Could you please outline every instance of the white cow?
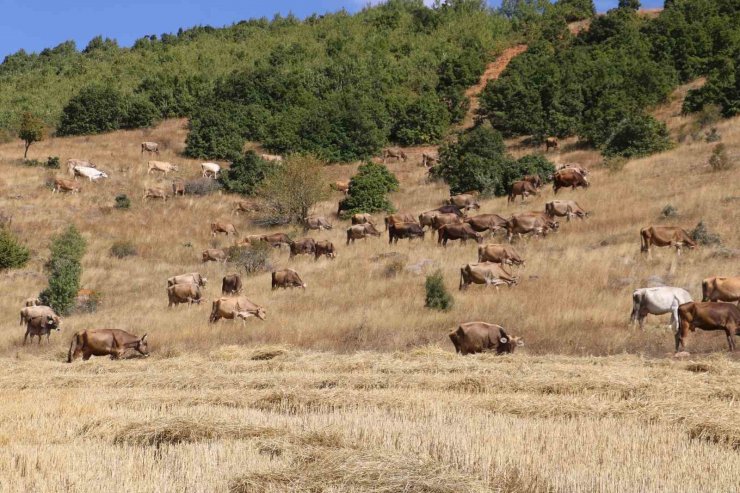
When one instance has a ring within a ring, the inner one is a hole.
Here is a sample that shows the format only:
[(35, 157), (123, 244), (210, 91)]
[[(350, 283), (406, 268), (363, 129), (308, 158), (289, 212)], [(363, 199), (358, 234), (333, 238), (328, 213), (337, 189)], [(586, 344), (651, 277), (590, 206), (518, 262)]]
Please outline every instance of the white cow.
[(217, 178), (220, 171), (220, 165), (215, 163), (207, 162), (201, 164), (202, 172), (202, 177), (209, 177), (210, 174), (213, 178)]
[(108, 178), (108, 175), (104, 172), (97, 169), (85, 166), (78, 166), (73, 166), (73, 173), (76, 179), (77, 176), (87, 177), (91, 182), (104, 178)]
[(283, 161), (283, 157), (279, 155), (264, 154), (264, 153), (259, 155), (260, 158), (266, 161)]
[(644, 288), (638, 289), (633, 292), (633, 307), (631, 317), (631, 324), (638, 320), (641, 329), (643, 328), (644, 320), (648, 314), (659, 315), (671, 312), (671, 318), (670, 325), (678, 330), (679, 319), (678, 318), (678, 308), (681, 304), (694, 301), (687, 291), (681, 288), (664, 286), (662, 287)]

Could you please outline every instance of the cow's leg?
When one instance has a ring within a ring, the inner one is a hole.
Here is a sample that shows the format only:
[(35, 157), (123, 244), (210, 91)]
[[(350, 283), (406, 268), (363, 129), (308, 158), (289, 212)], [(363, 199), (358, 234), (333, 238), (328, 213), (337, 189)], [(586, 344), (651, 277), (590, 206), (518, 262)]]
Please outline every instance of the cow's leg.
[(89, 351), (84, 351), (82, 358), (84, 362), (85, 361), (89, 360), (92, 355), (93, 354)]
[(25, 345), (28, 337), (29, 336), (29, 332), (27, 331), (24, 336), (23, 343), (23, 345)]
[(726, 330), (725, 328), (726, 335), (728, 342), (729, 350), (730, 352), (734, 352), (736, 348), (734, 337), (733, 330), (732, 330), (728, 328)]

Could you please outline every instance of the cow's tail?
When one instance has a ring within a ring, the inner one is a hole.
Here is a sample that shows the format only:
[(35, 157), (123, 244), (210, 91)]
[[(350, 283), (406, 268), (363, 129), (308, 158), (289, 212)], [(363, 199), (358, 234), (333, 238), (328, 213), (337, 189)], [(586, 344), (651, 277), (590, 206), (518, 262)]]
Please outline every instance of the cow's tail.
[(210, 313), (209, 319), (209, 323), (215, 323), (216, 321), (216, 317), (218, 310), (218, 301), (216, 300), (217, 301), (213, 301), (211, 315)]
[(68, 353), (68, 357), (67, 362), (72, 363), (74, 355), (78, 348), (82, 347), (82, 332), (78, 332), (73, 336)]
[(20, 315), (20, 325), (23, 325), (25, 320), (24, 312), (25, 311), (21, 310)]
[(709, 301), (709, 281), (705, 279), (702, 283), (702, 301), (705, 302)]
[(462, 267), (460, 270), (460, 277), (459, 290), (463, 290), (464, 289), (465, 281), (464, 283), (465, 273), (465, 267)]
[(272, 272), (271, 277), (271, 286), (274, 291), (275, 288), (277, 283), (276, 278), (276, 272)]
[(643, 252), (648, 250), (648, 248), (647, 229), (643, 229), (640, 231), (641, 241), (641, 251)]

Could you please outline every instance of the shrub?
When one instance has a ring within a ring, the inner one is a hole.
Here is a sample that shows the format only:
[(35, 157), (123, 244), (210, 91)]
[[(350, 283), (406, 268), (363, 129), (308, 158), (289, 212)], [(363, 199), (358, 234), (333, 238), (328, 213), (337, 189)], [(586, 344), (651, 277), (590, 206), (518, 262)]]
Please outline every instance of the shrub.
[(406, 262), (404, 258), (395, 257), (397, 258), (393, 258), (386, 263), (383, 269), (383, 273), (384, 277), (389, 278), (395, 277), (403, 271), (406, 265)]
[(597, 14), (593, 0), (558, 0), (556, 4), (557, 7), (564, 16), (567, 22), (572, 22), (590, 18)]
[(272, 165), (258, 156), (254, 151), (247, 151), (244, 155), (232, 161), (230, 168), (222, 170), (219, 177), (219, 181), (223, 186), (226, 191), (246, 195), (254, 195), (262, 182), (272, 168)]
[(617, 172), (622, 171), (628, 160), (627, 158), (620, 156), (608, 156), (603, 159), (602, 163), (603, 167), (613, 173)]
[(79, 290), (82, 271), (81, 260), (86, 250), (86, 242), (74, 226), (72, 225), (63, 233), (54, 237), (51, 246), (51, 257), (46, 266), (49, 273), (49, 285), (40, 295), (41, 301), (46, 305), (50, 306), (61, 315), (68, 315), (76, 303), (76, 297)]
[(400, 144), (405, 146), (424, 144), (437, 142), (444, 134), (450, 122), (449, 112), (443, 103), (433, 96), (428, 96), (419, 99), (405, 108), (391, 133), (392, 138)]
[(274, 217), (281, 217), (290, 221), (302, 222), (308, 215), (313, 206), (328, 196), (329, 189), (324, 174), (324, 163), (314, 156), (306, 155), (293, 155), (281, 162), (274, 164), (274, 170), (263, 181), (260, 187), (259, 192), (265, 200)]
[(243, 268), (246, 273), (250, 275), (272, 270), (272, 266), (270, 262), (270, 256), (273, 248), (266, 242), (258, 242), (248, 246), (232, 246), (227, 251), (228, 262), (235, 264)]
[(26, 247), (19, 243), (17, 239), (7, 228), (0, 226), (0, 271), (8, 269), (21, 268), (27, 263), (30, 257), (30, 251)]
[(29, 112), (25, 112), (22, 116), (20, 127), (18, 133), (18, 137), (23, 140), (25, 145), (24, 154), (24, 159), (26, 159), (29, 147), (34, 143), (42, 140), (43, 138), (44, 129), (42, 120)]
[(205, 196), (218, 191), (222, 189), (222, 185), (219, 181), (208, 178), (198, 178), (200, 179), (190, 180), (185, 182), (185, 193), (191, 195)]
[(341, 201), (339, 207), (345, 217), (358, 213), (371, 213), (383, 211), (392, 212), (394, 208), (388, 199), (387, 194), (398, 190), (399, 183), (394, 174), (390, 172), (386, 165), (368, 162), (359, 167), (357, 172), (350, 181), (347, 197)]
[(618, 4), (618, 8), (622, 9), (622, 8), (636, 11), (640, 9), (641, 5), (641, 4), (639, 0), (619, 0)]
[(706, 142), (712, 143), (717, 142), (721, 140), (721, 134), (719, 134), (716, 127), (712, 127), (707, 133), (706, 131), (705, 138)]
[(132, 256), (136, 256), (138, 253), (136, 246), (130, 241), (126, 240), (121, 240), (113, 243), (110, 249), (110, 255), (120, 259)]
[(673, 205), (669, 204), (662, 209), (661, 213), (661, 217), (665, 219), (672, 218), (676, 217), (678, 215), (678, 211)]
[(732, 168), (732, 163), (729, 158), (727, 154), (725, 145), (719, 142), (714, 148), (710, 157), (709, 162), (710, 167), (715, 171), (723, 171)]
[(707, 228), (703, 221), (700, 221), (694, 229), (690, 233), (691, 238), (696, 242), (701, 245), (708, 246), (721, 245), (721, 239), (720, 235), (712, 232)]
[(152, 102), (145, 98), (140, 96), (133, 96), (126, 99), (124, 105), (123, 112), (120, 119), (120, 127), (126, 129), (130, 129), (146, 127), (151, 127), (159, 120), (160, 114), (157, 108)]
[(57, 156), (49, 156), (46, 161), (45, 166), (47, 169), (59, 169), (60, 167), (60, 158)]
[(120, 194), (115, 197), (115, 203), (114, 207), (117, 209), (129, 209), (131, 204), (130, 200), (126, 194)]
[(666, 125), (649, 115), (644, 114), (625, 118), (617, 127), (601, 151), (607, 156), (638, 157), (666, 150), (671, 147), (670, 137)]
[(454, 303), (454, 300), (447, 290), (444, 284), (444, 280), (441, 271), (438, 271), (426, 277), (425, 286), (426, 293), (425, 302), (425, 307), (433, 309), (447, 311), (451, 309)]

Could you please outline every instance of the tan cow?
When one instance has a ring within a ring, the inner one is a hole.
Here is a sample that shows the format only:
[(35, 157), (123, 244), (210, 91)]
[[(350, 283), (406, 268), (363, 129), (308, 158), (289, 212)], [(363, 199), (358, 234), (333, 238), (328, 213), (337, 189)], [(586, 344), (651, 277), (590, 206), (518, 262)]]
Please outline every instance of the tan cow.
[(543, 183), (541, 177), (537, 174), (534, 174), (530, 175), (525, 175), (522, 179), (522, 181), (526, 181), (530, 183), (536, 188), (538, 189), (542, 187)]
[(412, 223), (416, 223), (416, 218), (412, 214), (404, 213), (394, 213), (396, 214), (391, 214), (385, 217), (384, 220), (386, 230), (388, 230), (389, 225), (394, 224)]
[(166, 203), (167, 197), (168, 199), (167, 192), (162, 188), (156, 187), (154, 188), (150, 188), (146, 189), (144, 196), (143, 194), (143, 199), (147, 199), (151, 198), (158, 199), (163, 199)]
[(199, 304), (202, 300), (200, 289), (197, 284), (175, 284), (167, 288), (168, 300), (168, 308), (174, 306), (187, 303), (190, 307), (193, 303)]
[(332, 224), (323, 216), (311, 216), (304, 219), (304, 230), (332, 230)]
[(239, 297), (225, 297), (214, 300), (212, 306), (212, 310), (209, 319), (209, 323), (217, 323), (220, 319), (235, 320), (241, 318), (245, 324), (246, 319), (253, 316), (265, 321), (266, 317), (266, 312), (264, 308), (253, 303), (245, 297), (241, 296)]
[(58, 316), (53, 316), (49, 314), (29, 318), (26, 327), (26, 332), (23, 341), (24, 346), (29, 336), (32, 342), (34, 336), (38, 336), (38, 344), (40, 344), (43, 335), (47, 335), (47, 343), (50, 343), (50, 334), (52, 330), (60, 331), (60, 320)]
[(186, 186), (184, 181), (180, 180), (177, 180), (172, 182), (172, 186), (173, 196), (184, 196), (186, 192)]
[(702, 284), (703, 302), (713, 301), (732, 302), (736, 302), (740, 307), (740, 277), (711, 277), (704, 280)]
[(158, 143), (152, 142), (142, 142), (141, 145), (141, 154), (143, 155), (144, 152), (154, 153), (159, 154), (159, 147)]
[(220, 262), (227, 262), (227, 256), (226, 252), (222, 249), (207, 249), (202, 252), (202, 261), (203, 263), (211, 261)]
[(238, 233), (234, 225), (230, 223), (215, 222), (217, 223), (211, 223), (210, 228), (211, 232), (211, 236), (215, 236), (220, 233), (226, 234), (227, 236), (232, 235), (237, 235)]
[(367, 223), (366, 224), (354, 225), (349, 227), (346, 231), (346, 244), (349, 246), (350, 242), (354, 243), (356, 239), (367, 239), (368, 235), (373, 236), (380, 236), (381, 233), (371, 224)]
[(588, 176), (589, 172), (587, 169), (579, 165), (573, 164), (562, 164), (557, 167), (556, 171), (559, 171), (567, 169), (571, 169), (579, 172), (584, 177)]
[(510, 337), (502, 327), (498, 325), (481, 322), (469, 322), (459, 325), (456, 330), (449, 333), (449, 337), (453, 344), (457, 353), (463, 355), (473, 354), (490, 351), (494, 351), (498, 354), (513, 353), (516, 348), (525, 344), (521, 337)]
[(547, 152), (552, 148), (556, 150), (559, 150), (559, 143), (557, 138), (555, 137), (547, 137), (545, 140), (546, 152)]
[(236, 243), (236, 246), (242, 247), (246, 247), (251, 246), (263, 240), (264, 235), (248, 235)]
[(440, 214), (433, 217), (431, 226), (433, 233), (439, 230), (443, 226), (449, 224), (463, 224), (462, 218), (452, 213), (446, 213), (444, 214)]
[(275, 247), (279, 247), (284, 244), (290, 246), (291, 240), (288, 234), (282, 233), (272, 233), (274, 234), (264, 235), (261, 237), (261, 241), (267, 242), (270, 246)]
[(67, 362), (71, 363), (82, 355), (82, 359), (86, 361), (92, 356), (109, 356), (113, 359), (119, 359), (124, 355), (127, 350), (131, 349), (136, 351), (145, 357), (149, 355), (147, 339), (147, 334), (141, 337), (134, 335), (122, 330), (116, 329), (95, 329), (79, 331), (75, 334), (70, 345)]
[(26, 324), (30, 320), (33, 318), (45, 316), (50, 316), (53, 318), (61, 320), (61, 319), (54, 311), (51, 307), (43, 305), (36, 305), (34, 306), (26, 306), (20, 310), (20, 325)]
[(203, 277), (200, 273), (193, 272), (190, 273), (174, 276), (167, 279), (167, 287), (172, 286), (178, 284), (195, 284), (201, 287), (205, 287), (207, 284), (207, 278)]
[(477, 232), (481, 232), (489, 231), (493, 235), (499, 230), (505, 230), (508, 223), (506, 219), (497, 214), (480, 214), (475, 216), (464, 219), (464, 222), (469, 224)]
[(349, 182), (347, 181), (337, 181), (329, 185), (330, 189), (341, 192), (345, 194), (347, 194), (347, 193), (349, 189)]
[(511, 265), (525, 265), (525, 261), (513, 247), (509, 245), (497, 244), (487, 244), (478, 247), (478, 262), (490, 262)]
[(283, 161), (283, 157), (280, 155), (274, 155), (262, 153), (258, 156), (263, 160), (271, 162), (278, 162)]
[(446, 202), (447, 205), (453, 205), (458, 208), (462, 210), (480, 209), (480, 205), (477, 201), (476, 196), (471, 194), (459, 194), (450, 197)]
[(461, 268), (459, 290), (465, 290), (471, 284), (482, 284), (486, 286), (493, 286), (497, 288), (501, 285), (514, 286), (518, 284), (519, 280), (517, 276), (513, 276), (510, 272), (505, 269), (502, 264), (491, 262), (483, 262), (481, 263), (467, 264)]
[(365, 213), (356, 213), (351, 218), (351, 225), (364, 224), (368, 223), (374, 225), (374, 220), (371, 214)]
[(583, 219), (589, 216), (590, 213), (581, 208), (575, 200), (553, 200), (545, 204), (545, 212), (550, 218), (559, 217), (566, 217), (569, 222), (573, 216)]
[(467, 223), (460, 224), (448, 224), (441, 227), (437, 230), (438, 240), (438, 245), (442, 245), (446, 247), (448, 240), (461, 240), (462, 244), (466, 243), (468, 239), (473, 239), (479, 244), (483, 241), (483, 236), (477, 232)]
[(52, 193), (68, 192), (77, 193), (81, 192), (81, 187), (73, 180), (64, 179), (60, 178), (54, 178), (54, 186), (52, 190)]
[(514, 202), (517, 195), (521, 195), (522, 199), (522, 203), (528, 195), (538, 195), (538, 192), (534, 185), (528, 181), (521, 180), (516, 182), (512, 183), (508, 197), (507, 202)]
[(289, 242), (290, 251), (289, 258), (293, 259), (292, 258), (298, 255), (308, 255), (315, 254), (316, 241), (312, 238), (309, 237)]
[(148, 161), (148, 169), (147, 174), (149, 174), (153, 171), (162, 172), (165, 176), (170, 172), (178, 172), (179, 170), (178, 166), (168, 162), (156, 161)]
[(247, 200), (242, 200), (235, 203), (234, 208), (232, 211), (232, 214), (238, 214), (242, 212), (247, 213), (255, 212), (259, 212), (263, 209), (259, 203), (255, 201)]
[(337, 254), (334, 246), (332, 242), (326, 240), (322, 240), (317, 242), (316, 241), (314, 253), (316, 261), (322, 256), (332, 259), (336, 258)]
[(395, 148), (390, 148), (392, 149), (387, 149), (383, 151), (383, 158), (382, 162), (385, 164), (388, 158), (396, 159), (396, 161), (402, 160), (404, 163), (407, 159), (407, 156), (403, 150)]
[(304, 289), (308, 286), (303, 282), (298, 273), (292, 269), (285, 269), (272, 272), (272, 290), (279, 288), (284, 288), (282, 289), (297, 287)]
[(422, 163), (421, 161), (422, 166), (427, 167), (425, 168), (430, 168), (435, 165), (438, 161), (438, 155), (429, 153), (422, 153)]
[(559, 223), (550, 219), (544, 212), (526, 212), (512, 216), (507, 223), (507, 238), (510, 243), (515, 233), (520, 240), (526, 234), (532, 234), (535, 236), (541, 236), (545, 237), (550, 231), (556, 231), (559, 227)]
[(696, 328), (709, 331), (714, 330), (724, 330), (730, 351), (734, 351), (736, 346), (734, 338), (740, 334), (740, 307), (729, 303), (713, 302), (689, 302), (678, 306), (678, 315), (680, 323), (679, 330), (675, 333), (676, 352), (685, 350), (684, 341), (690, 329), (693, 333)]
[(575, 169), (567, 168), (553, 174), (553, 188), (555, 195), (562, 188), (570, 187), (574, 190), (579, 187), (588, 188), (590, 184), (586, 177), (576, 170)]
[(651, 251), (651, 246), (654, 245), (658, 247), (672, 247), (676, 248), (677, 255), (681, 255), (681, 249), (684, 245), (690, 249), (695, 249), (697, 245), (691, 238), (687, 232), (683, 228), (668, 226), (650, 226), (640, 230), (641, 242), (641, 252), (647, 252), (648, 258), (652, 258)]

